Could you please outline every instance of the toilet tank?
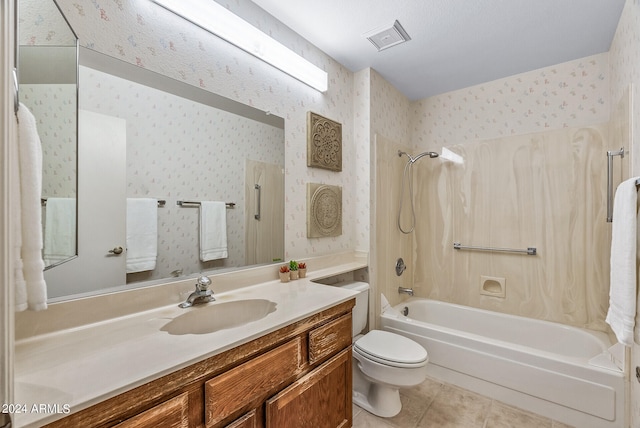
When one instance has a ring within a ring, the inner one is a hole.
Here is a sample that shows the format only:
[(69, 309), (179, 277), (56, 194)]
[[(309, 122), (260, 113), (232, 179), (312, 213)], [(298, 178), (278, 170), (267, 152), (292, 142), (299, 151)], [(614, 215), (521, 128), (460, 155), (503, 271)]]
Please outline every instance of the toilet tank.
[(368, 316), (368, 305), (369, 289), (370, 287), (368, 283), (355, 281), (349, 281), (335, 285), (345, 288), (357, 291), (360, 293), (355, 296), (356, 304), (352, 311), (352, 337), (354, 337), (362, 332), (366, 327)]

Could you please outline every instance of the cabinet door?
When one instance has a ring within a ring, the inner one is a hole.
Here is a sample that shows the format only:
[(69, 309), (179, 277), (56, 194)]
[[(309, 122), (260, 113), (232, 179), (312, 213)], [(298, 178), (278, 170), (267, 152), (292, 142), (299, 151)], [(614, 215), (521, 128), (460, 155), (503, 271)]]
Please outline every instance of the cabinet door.
[(302, 356), (303, 347), (302, 340), (298, 337), (289, 342), (274, 349), (206, 382), (205, 387), (205, 420), (207, 428), (223, 426), (227, 420), (233, 419), (244, 413), (259, 406), (269, 397), (293, 381), (300, 372), (303, 363)]
[(266, 402), (266, 428), (300, 428), (298, 427), (321, 428), (351, 427), (352, 423), (352, 364), (351, 347), (349, 347), (275, 396)]
[(226, 428), (258, 428), (259, 424), (258, 423), (258, 418), (256, 410), (254, 409), (233, 422), (226, 426)]
[(152, 408), (117, 425), (116, 428), (155, 428), (159, 427), (168, 428), (188, 428), (188, 394), (184, 393)]

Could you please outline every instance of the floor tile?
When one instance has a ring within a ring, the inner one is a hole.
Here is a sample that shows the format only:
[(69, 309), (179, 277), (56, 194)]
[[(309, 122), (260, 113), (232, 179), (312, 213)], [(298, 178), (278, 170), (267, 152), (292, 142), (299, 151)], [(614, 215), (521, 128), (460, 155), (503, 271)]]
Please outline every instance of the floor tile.
[(391, 418), (378, 418), (354, 404), (353, 408), (353, 427), (358, 428), (511, 428), (574, 428), (570, 426), (533, 413), (522, 410), (473, 392), (428, 378), (424, 383), (413, 388), (401, 390), (401, 399), (403, 407), (399, 414)]
[(552, 423), (551, 419), (547, 418), (509, 406), (497, 401), (493, 401), (487, 418), (485, 423), (484, 428), (511, 428), (515, 427), (522, 428), (552, 428)]
[(491, 399), (472, 392), (459, 388), (453, 386), (445, 385), (435, 398), (420, 422), (417, 426), (420, 428), (431, 428), (460, 427), (471, 428), (475, 427), (482, 428), (491, 406)]

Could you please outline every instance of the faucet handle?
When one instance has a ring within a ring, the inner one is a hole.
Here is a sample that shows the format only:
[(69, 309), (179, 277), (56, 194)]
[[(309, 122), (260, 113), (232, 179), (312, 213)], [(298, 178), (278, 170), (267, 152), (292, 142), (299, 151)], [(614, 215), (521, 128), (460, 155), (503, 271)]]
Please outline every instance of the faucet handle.
[(206, 276), (201, 276), (197, 279), (196, 288), (199, 291), (207, 291), (212, 282), (211, 279)]

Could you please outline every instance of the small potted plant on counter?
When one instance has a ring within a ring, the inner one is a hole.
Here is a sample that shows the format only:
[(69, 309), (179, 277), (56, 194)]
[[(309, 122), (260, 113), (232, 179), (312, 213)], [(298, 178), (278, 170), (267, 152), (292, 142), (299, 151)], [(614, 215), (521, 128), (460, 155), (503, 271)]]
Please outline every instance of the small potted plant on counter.
[(289, 261), (290, 276), (292, 280), (297, 280), (299, 276), (298, 268), (299, 268), (298, 262), (294, 260)]
[(297, 264), (299, 265), (298, 266), (299, 278), (304, 278), (306, 277), (307, 267), (306, 269), (306, 264), (305, 262), (301, 262)]
[(290, 271), (289, 266), (285, 265), (284, 265), (280, 267), (279, 272), (280, 279), (282, 283), (284, 283), (289, 282), (290, 278)]

